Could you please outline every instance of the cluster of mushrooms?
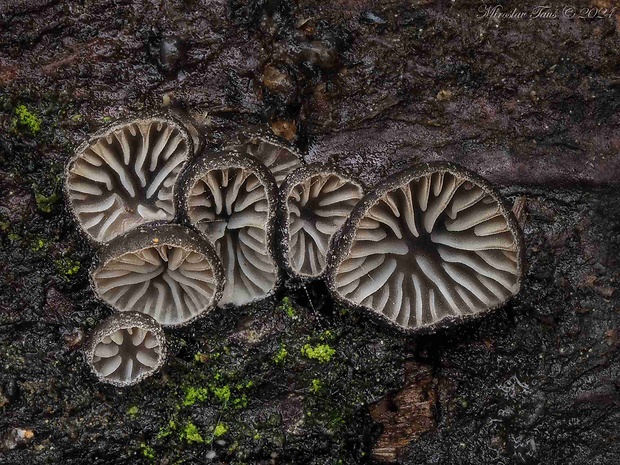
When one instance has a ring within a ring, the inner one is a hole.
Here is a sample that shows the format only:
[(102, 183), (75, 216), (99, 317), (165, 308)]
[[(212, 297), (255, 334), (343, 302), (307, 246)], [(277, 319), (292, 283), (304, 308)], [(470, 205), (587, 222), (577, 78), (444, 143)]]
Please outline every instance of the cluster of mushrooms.
[(424, 330), (496, 308), (519, 291), (523, 266), (522, 235), (514, 216), (491, 185), (479, 177), (450, 163), (416, 164), (368, 190), (346, 172), (327, 164), (305, 164), (301, 153), (264, 131), (243, 135), (220, 151), (203, 151), (197, 130), (175, 117), (167, 115), (137, 119), (115, 125), (100, 132), (81, 145), (66, 166), (65, 188), (68, 205), (86, 237), (98, 247), (97, 259), (90, 272), (91, 284), (97, 296), (116, 311), (94, 331), (86, 348), (86, 359), (99, 380), (119, 386), (133, 385), (156, 372), (166, 361), (165, 329), (187, 325), (215, 308), (244, 305), (272, 295), (287, 275), (308, 279), (324, 279), (334, 298), (341, 303), (373, 311), (404, 330)]

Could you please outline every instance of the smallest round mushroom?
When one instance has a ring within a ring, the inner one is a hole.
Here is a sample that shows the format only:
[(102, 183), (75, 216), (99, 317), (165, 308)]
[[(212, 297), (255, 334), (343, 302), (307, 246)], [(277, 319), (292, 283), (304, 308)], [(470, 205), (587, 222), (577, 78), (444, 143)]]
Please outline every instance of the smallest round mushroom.
[(114, 313), (101, 323), (94, 332), (86, 347), (85, 352), (87, 363), (100, 381), (121, 387), (133, 385), (154, 374), (164, 365), (166, 358), (166, 344), (164, 332), (159, 324), (152, 318), (145, 314), (137, 312)]
[(280, 206), (282, 247), (278, 248), (281, 262), (289, 274), (309, 278), (318, 278), (325, 270), (328, 251), (335, 239), (336, 234), (364, 193), (361, 184), (345, 172), (333, 166), (320, 164), (312, 164), (299, 168), (288, 175), (280, 191)]

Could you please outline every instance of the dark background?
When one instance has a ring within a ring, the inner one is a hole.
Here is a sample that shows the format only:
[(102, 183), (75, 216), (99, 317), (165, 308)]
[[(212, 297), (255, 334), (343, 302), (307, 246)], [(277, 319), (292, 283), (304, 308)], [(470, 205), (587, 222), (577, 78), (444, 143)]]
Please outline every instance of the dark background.
[[(613, 0), (525, 2), (496, 1), (503, 13), (525, 12), (530, 18), (489, 18), (475, 1), (179, 1), (100, 1), (4, 0), (0, 12), (0, 464), (248, 463), (353, 464), (391, 462), (407, 464), (620, 464), (619, 256), (620, 246), (620, 11), (610, 12)], [(209, 149), (223, 144), (243, 128), (263, 124), (295, 144), (310, 161), (332, 161), (356, 173), (369, 185), (416, 161), (445, 160), (458, 162), (486, 177), (510, 200), (525, 205), (521, 222), (526, 238), (528, 269), (521, 293), (506, 307), (476, 321), (424, 336), (404, 336), (359, 311), (335, 306), (319, 283), (305, 289), (293, 281), (268, 302), (232, 311), (215, 311), (191, 328), (169, 334), (173, 355), (162, 373), (125, 391), (94, 382), (79, 349), (98, 322), (111, 312), (89, 290), (88, 271), (95, 252), (84, 243), (66, 209), (62, 196), (63, 166), (80, 142), (110, 121), (167, 107), (187, 112), (205, 135)], [(324, 364), (301, 354), (305, 343), (335, 351)], [(547, 4), (558, 18), (531, 18), (532, 5)]]

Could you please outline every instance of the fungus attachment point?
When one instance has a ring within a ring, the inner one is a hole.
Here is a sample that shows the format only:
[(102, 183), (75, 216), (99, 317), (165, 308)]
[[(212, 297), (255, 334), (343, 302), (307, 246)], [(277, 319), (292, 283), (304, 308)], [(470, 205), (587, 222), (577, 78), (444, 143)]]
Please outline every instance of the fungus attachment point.
[(85, 355), (88, 363), (99, 380), (122, 387), (134, 384), (153, 374), (163, 366), (166, 356), (166, 346), (164, 332), (156, 321), (147, 315), (135, 312), (113, 314), (98, 326), (86, 347)]
[(66, 169), (65, 186), (68, 202), (80, 225), (91, 239), (97, 242), (106, 242), (133, 228), (152, 221), (171, 221), (175, 214), (174, 192), (176, 179), (192, 152), (192, 142), (188, 132), (172, 119), (156, 117), (136, 120), (123, 124), (119, 124), (97, 134), (79, 148), (76, 154), (69, 162)]
[(341, 227), (363, 194), (360, 184), (349, 177), (343, 172), (335, 168), (323, 165), (309, 165), (300, 168), (289, 175), (281, 188), (281, 198), (284, 230), (283, 234), (282, 261), (290, 273), (308, 277), (317, 277), (323, 273), (326, 263), (326, 256), (334, 235)]
[(278, 269), (273, 259), (273, 235), (277, 186), (271, 174), (260, 162), (252, 157), (231, 151), (209, 155), (197, 161), (183, 176), (182, 210), (188, 221), (203, 233), (213, 243), (222, 262), (226, 278), (226, 284), (220, 305), (230, 304), (243, 305), (271, 294), (279, 279)]
[(165, 326), (179, 326), (187, 324), (214, 308), (222, 294), (224, 279), (220, 262), (211, 244), (189, 229), (176, 225), (151, 225), (141, 227), (111, 241), (102, 253), (98, 265), (91, 273), (91, 279), (95, 290), (100, 297), (119, 311), (138, 311), (149, 315)]
[(264, 164), (272, 173), (278, 186), (280, 186), (289, 173), (303, 165), (303, 156), (296, 150), (266, 130), (257, 130), (255, 133), (239, 135), (239, 142), (228, 148), (239, 152), (251, 155)]
[(414, 329), (435, 326), (442, 321), (478, 314), (497, 307), (519, 291), (522, 272), (522, 237), (514, 216), (487, 182), (463, 169), (447, 164), (422, 164), (395, 175), (362, 199), (343, 227), (339, 243), (328, 260), (330, 264), (329, 284), (336, 296), (348, 303), (368, 307), (404, 329)]

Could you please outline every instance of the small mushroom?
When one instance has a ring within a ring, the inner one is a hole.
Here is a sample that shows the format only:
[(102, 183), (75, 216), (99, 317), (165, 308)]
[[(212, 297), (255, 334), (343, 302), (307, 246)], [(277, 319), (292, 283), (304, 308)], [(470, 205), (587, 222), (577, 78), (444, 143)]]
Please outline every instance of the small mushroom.
[(325, 269), (327, 253), (334, 235), (341, 227), (363, 194), (361, 185), (339, 169), (326, 165), (315, 164), (301, 167), (288, 175), (280, 191), (280, 198), (283, 230), (282, 235), (282, 247), (279, 247), (282, 262), (289, 273), (312, 278), (320, 276)]
[(180, 199), (182, 204), (180, 208), (185, 221), (198, 229), (213, 243), (222, 262), (226, 278), (226, 284), (220, 305), (234, 304), (242, 305), (267, 296), (273, 291), (279, 280), (279, 270), (273, 258), (273, 240), (275, 224), (275, 210), (277, 187), (274, 178), (266, 167), (253, 157), (233, 151), (208, 154), (191, 165), (180, 181), (182, 185)]
[(205, 314), (216, 306), (224, 287), (224, 277), (221, 264), (211, 244), (194, 231), (179, 225), (147, 225), (131, 231), (111, 241), (101, 252), (99, 262), (91, 272), (92, 285), (96, 293), (105, 301), (119, 311), (136, 311), (147, 314), (165, 326), (183, 326)]
[(328, 285), (338, 299), (346, 303), (367, 307), (404, 329), (429, 328), (465, 317), (482, 313), (500, 306), (519, 291), (523, 269), (523, 245), (522, 234), (513, 215), (489, 183), (464, 169), (451, 164), (434, 163), (418, 165), (394, 175), (361, 200), (343, 227), (337, 246), (332, 249), (329, 258)]
[(67, 202), (81, 227), (90, 239), (99, 243), (106, 242), (133, 228), (152, 221), (171, 221), (175, 215), (175, 184), (177, 177), (194, 150), (192, 138), (183, 126), (172, 119), (164, 117), (152, 117), (117, 124), (96, 134), (88, 141), (81, 145), (66, 167), (65, 186)]
[(262, 129), (256, 129), (250, 133), (244, 133), (238, 136), (238, 141), (227, 148), (233, 150), (253, 156), (265, 165), (270, 170), (274, 177), (278, 186), (280, 186), (288, 174), (304, 164), (303, 157), (298, 151), (285, 142), (278, 138), (269, 131)]
[(159, 324), (152, 318), (145, 314), (136, 312), (115, 313), (102, 322), (93, 333), (85, 350), (86, 361), (100, 381), (123, 387), (135, 384), (152, 375), (164, 365), (166, 357), (166, 344), (164, 332)]

